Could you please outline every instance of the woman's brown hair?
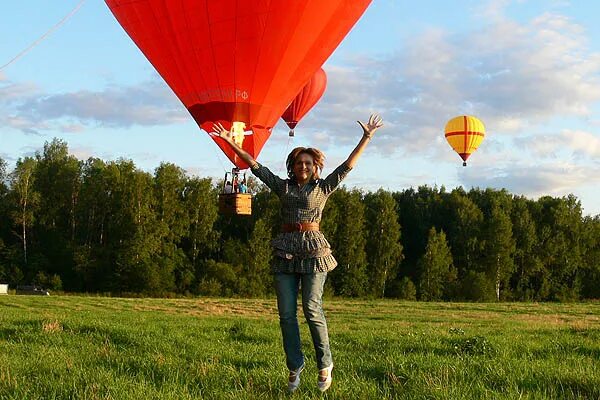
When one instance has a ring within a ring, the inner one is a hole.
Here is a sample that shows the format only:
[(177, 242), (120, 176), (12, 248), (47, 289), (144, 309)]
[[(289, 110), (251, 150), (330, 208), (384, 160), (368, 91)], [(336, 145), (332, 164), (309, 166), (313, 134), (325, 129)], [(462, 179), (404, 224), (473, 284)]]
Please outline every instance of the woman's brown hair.
[(307, 154), (312, 157), (315, 170), (313, 174), (312, 179), (319, 179), (319, 175), (323, 168), (325, 156), (320, 150), (313, 148), (297, 147), (291, 151), (287, 158), (286, 163), (288, 177), (292, 179), (295, 177), (294, 174), (293, 169), (296, 159), (302, 154)]

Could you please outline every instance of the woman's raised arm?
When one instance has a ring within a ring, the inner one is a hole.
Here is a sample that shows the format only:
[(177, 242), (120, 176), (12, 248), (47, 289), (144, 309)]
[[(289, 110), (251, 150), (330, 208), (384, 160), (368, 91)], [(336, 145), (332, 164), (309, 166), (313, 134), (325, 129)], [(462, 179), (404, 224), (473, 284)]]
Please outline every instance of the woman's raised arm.
[(351, 168), (353, 167), (377, 129), (383, 126), (382, 118), (377, 114), (372, 114), (369, 119), (366, 125), (360, 121), (357, 121), (363, 130), (363, 135), (361, 139), (355, 148), (351, 153), (345, 163)]

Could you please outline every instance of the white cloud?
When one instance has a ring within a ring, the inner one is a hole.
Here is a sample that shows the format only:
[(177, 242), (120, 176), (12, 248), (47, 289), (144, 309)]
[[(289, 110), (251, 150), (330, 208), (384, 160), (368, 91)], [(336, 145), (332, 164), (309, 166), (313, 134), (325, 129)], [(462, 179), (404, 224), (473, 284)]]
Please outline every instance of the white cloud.
[(482, 18), (489, 20), (496, 21), (505, 19), (505, 10), (507, 6), (511, 3), (511, 0), (493, 0), (480, 4), (475, 13)]
[(521, 150), (527, 150), (534, 156), (538, 158), (569, 158), (584, 162), (589, 160), (597, 162), (600, 162), (600, 136), (587, 131), (566, 129), (557, 134), (544, 134), (523, 136), (514, 138), (514, 145)]
[(600, 184), (600, 167), (589, 167), (563, 162), (553, 163), (516, 163), (500, 168), (466, 168), (461, 177), (466, 186), (482, 187), (505, 188), (512, 192), (530, 196), (551, 195), (565, 195), (571, 193), (581, 185)]
[(39, 88), (35, 84), (31, 83), (15, 83), (11, 82), (6, 79), (0, 79), (0, 106), (4, 106), (13, 104), (34, 95), (39, 92)]
[(598, 134), (594, 134), (590, 132), (573, 130), (564, 130), (560, 136), (566, 146), (573, 151), (575, 156), (586, 156), (592, 158), (596, 163), (600, 163), (600, 137)]
[(69, 153), (74, 156), (78, 159), (84, 161), (90, 158), (91, 157), (98, 157), (97, 154), (98, 152), (91, 148), (86, 146), (70, 146), (69, 149)]
[(16, 115), (7, 115), (9, 116), (0, 117), (0, 121), (3, 125), (22, 131), (23, 133), (30, 134), (39, 135), (38, 129), (46, 129), (49, 127), (45, 122), (36, 123), (26, 118)]
[(59, 128), (64, 132), (69, 133), (80, 133), (85, 131), (86, 129), (85, 125), (81, 124), (73, 123), (75, 124), (69, 124), (63, 125)]
[(189, 118), (185, 110), (163, 82), (157, 81), (149, 81), (134, 86), (120, 87), (110, 86), (100, 92), (96, 92), (85, 90), (71, 93), (48, 95), (28, 100), (18, 107), (20, 114), (28, 116), (34, 121), (54, 120), (65, 118), (69, 118), (82, 123), (95, 123), (108, 127), (129, 127), (133, 125), (164, 125), (174, 123), (186, 122)]
[(206, 176), (204, 168), (196, 166), (190, 166), (186, 167), (183, 167), (183, 168), (187, 175), (192, 176), (200, 177), (202, 178)]
[(17, 160), (9, 154), (0, 151), (0, 159), (4, 160), (4, 161), (8, 164), (7, 169), (10, 169), (12, 164)]
[(53, 129), (66, 132), (82, 132), (86, 125), (97, 125), (105, 127), (127, 128), (136, 125), (148, 126), (165, 125), (189, 121), (189, 116), (177, 99), (162, 81), (153, 80), (126, 87), (110, 86), (101, 91), (82, 90), (74, 92), (55, 94), (44, 93), (33, 84), (5, 84), (0, 87), (0, 108), (5, 116), (0, 121), (13, 128), (28, 133), (37, 133), (41, 131)]

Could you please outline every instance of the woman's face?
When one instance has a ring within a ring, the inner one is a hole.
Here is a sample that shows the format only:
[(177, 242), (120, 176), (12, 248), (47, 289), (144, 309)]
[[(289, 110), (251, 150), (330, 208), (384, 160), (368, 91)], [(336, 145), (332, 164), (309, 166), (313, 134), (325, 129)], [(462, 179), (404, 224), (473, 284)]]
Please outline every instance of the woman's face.
[(314, 172), (314, 168), (313, 157), (306, 153), (301, 153), (296, 159), (294, 163), (293, 170), (295, 176), (298, 183), (303, 184), (308, 182), (312, 176)]

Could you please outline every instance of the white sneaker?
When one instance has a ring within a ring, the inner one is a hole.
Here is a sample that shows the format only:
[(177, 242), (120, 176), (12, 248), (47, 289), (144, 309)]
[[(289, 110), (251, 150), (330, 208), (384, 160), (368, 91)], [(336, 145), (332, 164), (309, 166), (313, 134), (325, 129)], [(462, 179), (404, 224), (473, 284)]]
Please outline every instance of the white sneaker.
[(303, 370), (304, 370), (305, 366), (304, 362), (298, 369), (289, 371), (288, 388), (289, 392), (293, 392), (299, 387), (300, 381), (300, 375)]
[[(326, 392), (324, 391), (328, 390), (332, 383), (332, 375), (333, 363), (332, 365), (326, 368), (319, 370), (318, 387), (321, 392)], [(323, 382), (321, 379), (322, 377), (326, 377), (326, 378)], [(326, 371), (326, 374), (322, 373)]]

